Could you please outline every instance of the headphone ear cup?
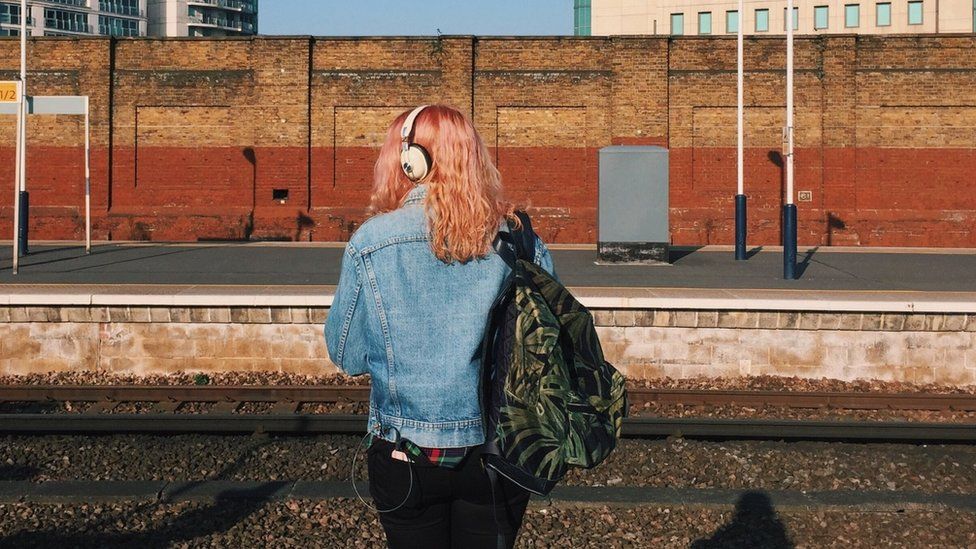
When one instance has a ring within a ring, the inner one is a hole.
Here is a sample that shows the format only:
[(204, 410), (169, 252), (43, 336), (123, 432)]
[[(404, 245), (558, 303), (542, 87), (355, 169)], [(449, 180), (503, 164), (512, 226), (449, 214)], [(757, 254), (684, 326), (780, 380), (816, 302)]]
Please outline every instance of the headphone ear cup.
[(411, 144), (407, 150), (401, 152), (401, 166), (406, 176), (412, 181), (418, 181), (427, 176), (431, 166), (430, 156), (422, 146), (415, 144)]

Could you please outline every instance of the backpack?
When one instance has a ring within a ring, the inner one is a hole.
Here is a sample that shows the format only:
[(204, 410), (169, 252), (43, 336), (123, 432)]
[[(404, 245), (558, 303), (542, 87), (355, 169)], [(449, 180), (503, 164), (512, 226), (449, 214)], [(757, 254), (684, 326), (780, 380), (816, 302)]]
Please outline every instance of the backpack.
[(624, 378), (604, 357), (591, 315), (553, 276), (534, 263), (536, 237), (527, 214), (516, 212), (523, 227), (499, 232), (494, 248), (512, 269), (490, 310), (481, 350), (482, 364), (481, 397), (486, 439), (482, 454), (489, 476), (500, 474), (531, 492), (546, 496), (571, 467), (592, 468), (604, 460), (614, 448), (620, 435), (623, 416), (628, 415)]

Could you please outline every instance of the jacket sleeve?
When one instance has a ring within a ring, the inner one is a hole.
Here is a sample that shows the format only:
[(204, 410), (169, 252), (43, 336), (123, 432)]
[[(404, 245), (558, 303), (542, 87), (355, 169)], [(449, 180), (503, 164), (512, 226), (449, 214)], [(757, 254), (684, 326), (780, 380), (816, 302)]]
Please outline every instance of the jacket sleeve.
[(555, 271), (553, 261), (549, 249), (543, 242), (541, 238), (537, 236), (536, 241), (535, 260), (534, 262), (541, 267), (551, 275), (559, 282), (559, 278)]
[(325, 323), (325, 339), (331, 360), (343, 371), (350, 375), (360, 375), (368, 372), (367, 347), (368, 332), (365, 297), (366, 296), (360, 264), (361, 260), (355, 248), (350, 244), (343, 255), (339, 283)]

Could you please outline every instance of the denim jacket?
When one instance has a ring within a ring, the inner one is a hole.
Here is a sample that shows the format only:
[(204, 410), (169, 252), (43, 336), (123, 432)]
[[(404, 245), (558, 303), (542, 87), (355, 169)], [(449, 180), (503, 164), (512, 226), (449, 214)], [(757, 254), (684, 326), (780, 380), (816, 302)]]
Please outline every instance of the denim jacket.
[[(349, 375), (372, 374), (368, 431), (393, 442), (398, 435), (422, 447), (441, 448), (473, 446), (483, 442), (484, 436), (478, 393), (480, 369), (479, 346), (490, 307), (510, 269), (493, 250), (486, 258), (446, 264), (433, 255), (423, 202), (426, 194), (426, 185), (419, 185), (410, 192), (401, 208), (369, 219), (352, 236), (343, 256), (339, 283), (325, 326), (325, 337), (331, 360)], [(536, 263), (553, 273), (551, 256), (540, 239), (536, 247)]]

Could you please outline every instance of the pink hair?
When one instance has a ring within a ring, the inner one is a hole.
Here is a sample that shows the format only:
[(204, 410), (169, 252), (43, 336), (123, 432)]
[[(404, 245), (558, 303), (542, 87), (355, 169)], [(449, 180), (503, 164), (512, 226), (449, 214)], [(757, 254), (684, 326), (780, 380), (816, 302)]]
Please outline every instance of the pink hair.
[[(431, 248), (436, 257), (447, 263), (485, 257), (489, 252), (502, 218), (515, 219), (512, 204), (503, 200), (500, 174), (492, 162), (487, 148), (468, 118), (458, 110), (444, 105), (430, 105), (421, 112), (414, 121), (413, 142), (427, 149), (433, 163), (430, 172), (420, 183), (427, 183), (428, 191), (424, 206), (431, 233)], [(405, 111), (395, 118), (389, 128), (374, 169), (374, 187), (369, 209), (371, 216), (399, 208), (414, 184), (406, 176), (400, 167), (401, 128), (410, 111)]]

